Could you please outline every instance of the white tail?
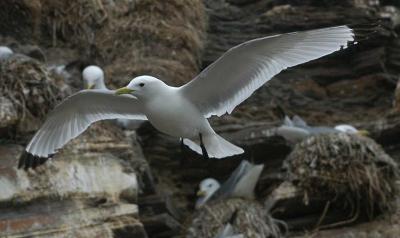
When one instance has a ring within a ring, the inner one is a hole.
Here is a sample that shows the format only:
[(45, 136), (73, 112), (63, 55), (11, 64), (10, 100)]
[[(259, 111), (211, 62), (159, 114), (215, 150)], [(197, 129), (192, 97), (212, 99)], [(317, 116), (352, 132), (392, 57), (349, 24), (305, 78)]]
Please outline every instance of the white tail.
[[(212, 158), (218, 158), (218, 159), (227, 157), (243, 153), (244, 151), (243, 149), (229, 142), (214, 132), (213, 134), (210, 134), (203, 136), (203, 142), (209, 157)], [(200, 146), (199, 137), (195, 140), (187, 139), (185, 137), (183, 141), (185, 145), (186, 145), (191, 149), (198, 153), (198, 154), (202, 154), (202, 151)]]

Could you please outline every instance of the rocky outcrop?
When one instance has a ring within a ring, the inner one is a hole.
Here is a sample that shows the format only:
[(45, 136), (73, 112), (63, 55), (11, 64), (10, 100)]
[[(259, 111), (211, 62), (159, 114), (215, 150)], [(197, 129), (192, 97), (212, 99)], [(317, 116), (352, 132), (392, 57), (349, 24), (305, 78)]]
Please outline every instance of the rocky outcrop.
[(8, 236), (28, 237), (34, 234), (38, 237), (63, 237), (67, 236), (82, 237), (124, 237), (134, 235), (138, 237), (147, 237), (139, 217), (138, 206), (138, 196), (142, 182), (141, 173), (145, 162), (138, 146), (117, 127), (109, 123), (105, 123), (93, 126), (81, 137), (75, 140), (58, 155), (41, 168), (27, 171), (16, 169), (17, 159), (22, 155), (24, 147), (13, 144), (0, 145), (0, 151), (2, 162), (0, 168), (0, 186), (2, 190), (0, 197), (0, 236)]

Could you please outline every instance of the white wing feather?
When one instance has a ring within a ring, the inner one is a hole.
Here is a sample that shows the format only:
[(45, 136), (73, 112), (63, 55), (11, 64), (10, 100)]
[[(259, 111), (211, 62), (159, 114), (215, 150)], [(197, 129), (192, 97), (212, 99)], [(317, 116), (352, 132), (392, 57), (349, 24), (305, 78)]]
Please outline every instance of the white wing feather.
[(232, 48), (204, 70), (194, 79), (180, 88), (182, 94), (201, 110), (202, 113), (207, 117), (214, 115), (220, 116), (226, 113), (231, 113), (235, 107), (246, 99), (256, 90), (278, 73), (287, 68), (313, 60), (347, 47), (348, 43), (354, 41), (354, 34), (352, 29), (347, 26), (339, 26), (314, 30), (277, 35), (261, 38), (249, 41)]
[(54, 153), (72, 139), (76, 137), (84, 131), (93, 123), (100, 120), (121, 118), (141, 120), (147, 120), (146, 116), (142, 114), (141, 106), (136, 99), (130, 96), (118, 96), (114, 95), (114, 91), (108, 90), (83, 90), (69, 97), (60, 104), (52, 111), (43, 125), (36, 133), (26, 148), (27, 152), (33, 155), (41, 157), (46, 157)]

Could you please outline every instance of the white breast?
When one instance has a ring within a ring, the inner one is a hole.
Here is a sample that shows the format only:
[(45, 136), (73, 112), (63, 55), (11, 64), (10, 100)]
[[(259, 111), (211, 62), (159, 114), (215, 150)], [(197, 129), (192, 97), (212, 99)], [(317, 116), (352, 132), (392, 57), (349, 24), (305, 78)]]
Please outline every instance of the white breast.
[(192, 104), (177, 94), (172, 93), (168, 95), (160, 95), (146, 104), (146, 115), (152, 125), (162, 132), (176, 137), (193, 138), (199, 135), (200, 132), (204, 133), (211, 129), (207, 120)]

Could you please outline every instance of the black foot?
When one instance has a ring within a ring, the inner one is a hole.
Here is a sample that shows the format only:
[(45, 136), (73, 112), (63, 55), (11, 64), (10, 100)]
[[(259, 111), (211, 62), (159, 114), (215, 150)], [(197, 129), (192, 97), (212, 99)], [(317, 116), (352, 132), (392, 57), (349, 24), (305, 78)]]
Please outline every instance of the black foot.
[(206, 149), (203, 142), (202, 135), (203, 134), (199, 133), (200, 141), (200, 145), (202, 150), (203, 158), (208, 159), (209, 159), (209, 157)]
[(50, 157), (43, 157), (35, 156), (29, 153), (25, 152), (24, 152), (19, 159), (18, 168), (19, 169), (24, 168), (22, 169), (27, 170), (30, 168), (34, 169), (39, 166), (45, 163), (49, 158)]

